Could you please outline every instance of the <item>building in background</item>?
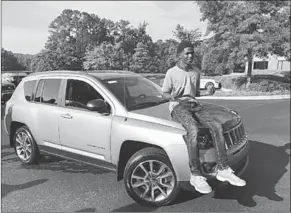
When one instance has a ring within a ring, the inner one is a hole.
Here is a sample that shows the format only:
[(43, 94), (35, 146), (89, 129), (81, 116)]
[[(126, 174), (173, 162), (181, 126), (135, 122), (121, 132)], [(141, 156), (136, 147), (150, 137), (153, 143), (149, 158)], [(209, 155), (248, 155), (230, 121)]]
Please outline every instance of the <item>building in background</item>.
[[(273, 71), (277, 72), (290, 71), (290, 62), (285, 59), (287, 58), (274, 55), (269, 55), (268, 57), (264, 58), (254, 57), (253, 64), (253, 70), (262, 70), (260, 71), (266, 70)], [(246, 63), (245, 69), (245, 73), (247, 73), (248, 65), (247, 61)]]

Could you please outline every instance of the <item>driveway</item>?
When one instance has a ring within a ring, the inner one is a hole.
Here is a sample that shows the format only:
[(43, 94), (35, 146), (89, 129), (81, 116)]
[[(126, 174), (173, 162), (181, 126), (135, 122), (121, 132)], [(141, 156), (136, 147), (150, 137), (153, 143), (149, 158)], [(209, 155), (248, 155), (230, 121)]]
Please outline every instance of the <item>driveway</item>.
[(218, 185), (211, 194), (200, 196), (190, 193), (181, 193), (175, 204), (160, 208), (143, 207), (137, 204), (127, 195), (122, 182), (117, 182), (115, 174), (104, 170), (82, 164), (53, 157), (46, 157), (40, 164), (32, 166), (22, 165), (17, 159), (12, 149), (8, 145), (9, 141), (3, 130), (3, 124), (1, 129), (2, 191), (2, 212), (47, 212), (100, 212), (133, 212), (149, 212), (153, 211), (162, 212), (235, 212), (239, 211), (290, 212), (290, 100), (252, 101), (245, 101), (207, 100), (206, 102), (214, 103), (232, 108), (239, 112), (243, 119), (245, 128), (248, 133), (251, 144), (249, 166), (242, 176), (247, 182), (247, 186), (241, 188), (223, 184)]

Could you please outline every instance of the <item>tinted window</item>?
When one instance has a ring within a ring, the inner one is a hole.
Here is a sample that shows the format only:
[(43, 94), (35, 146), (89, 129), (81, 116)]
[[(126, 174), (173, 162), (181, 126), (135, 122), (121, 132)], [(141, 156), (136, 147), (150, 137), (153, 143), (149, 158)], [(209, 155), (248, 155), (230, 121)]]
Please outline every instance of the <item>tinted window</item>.
[(41, 98), (42, 99), (41, 102), (44, 103), (56, 105), (58, 104), (58, 100), (60, 87), (61, 83), (61, 79), (46, 79), (44, 83), (44, 86)]
[(24, 92), (25, 98), (28, 102), (29, 101), (33, 100), (35, 86), (37, 81), (35, 80), (31, 81), (28, 81), (24, 83)]
[(86, 106), (89, 101), (96, 99), (100, 99), (104, 100), (104, 99), (92, 86), (85, 82), (77, 80), (68, 80), (67, 84), (65, 105), (68, 106), (76, 107), (85, 109), (87, 108)]
[(38, 84), (36, 92), (35, 99), (34, 101), (37, 102), (41, 102), (41, 97), (42, 91), (44, 80), (40, 80)]

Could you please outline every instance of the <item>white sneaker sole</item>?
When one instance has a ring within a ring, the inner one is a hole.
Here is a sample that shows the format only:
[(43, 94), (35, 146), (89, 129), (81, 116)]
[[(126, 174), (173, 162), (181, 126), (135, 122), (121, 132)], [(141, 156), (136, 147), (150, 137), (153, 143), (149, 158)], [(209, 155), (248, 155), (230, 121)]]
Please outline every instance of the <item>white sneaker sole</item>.
[(246, 185), (246, 183), (241, 183), (241, 184), (236, 182), (232, 182), (232, 181), (222, 177), (218, 176), (216, 176), (216, 179), (222, 182), (228, 182), (232, 185), (242, 187)]
[(200, 189), (196, 186), (194, 185), (196, 184), (194, 184), (190, 182), (190, 183), (194, 188), (197, 192), (199, 192), (203, 194), (208, 194), (212, 192), (212, 191), (211, 187), (209, 190), (204, 190)]

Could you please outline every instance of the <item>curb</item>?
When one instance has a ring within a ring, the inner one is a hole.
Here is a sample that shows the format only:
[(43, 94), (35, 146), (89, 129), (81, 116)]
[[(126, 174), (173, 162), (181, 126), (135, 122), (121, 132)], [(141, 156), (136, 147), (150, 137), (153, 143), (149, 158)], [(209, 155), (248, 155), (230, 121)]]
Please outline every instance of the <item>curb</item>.
[(286, 99), (290, 99), (290, 95), (273, 95), (269, 96), (207, 96), (197, 97), (197, 99), (211, 99), (228, 100), (275, 100)]

